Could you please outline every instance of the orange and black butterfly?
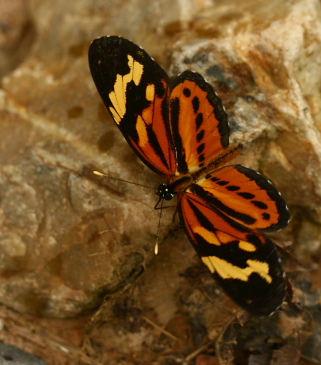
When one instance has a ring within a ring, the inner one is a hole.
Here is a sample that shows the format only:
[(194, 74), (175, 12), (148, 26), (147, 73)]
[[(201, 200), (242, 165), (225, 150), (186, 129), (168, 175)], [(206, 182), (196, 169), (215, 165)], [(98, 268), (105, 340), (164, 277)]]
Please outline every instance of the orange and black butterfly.
[(188, 71), (182, 72), (172, 83), (162, 68), (142, 48), (128, 40), (116, 35), (93, 40), (89, 50), (89, 61), (91, 73), (101, 97), (128, 143), (146, 165), (167, 180), (157, 188), (160, 199), (169, 200), (176, 196), (178, 200), (177, 208), (181, 222), (192, 244), (203, 262), (226, 292), (238, 304), (254, 315), (268, 315), (277, 309), (285, 299), (285, 274), (273, 242), (260, 232), (275, 231), (286, 227), (290, 217), (285, 202), (277, 190), (268, 180), (258, 173), (241, 165), (225, 165), (240, 152), (241, 146), (229, 147), (230, 131), (226, 113), (221, 101), (210, 84), (198, 73)]

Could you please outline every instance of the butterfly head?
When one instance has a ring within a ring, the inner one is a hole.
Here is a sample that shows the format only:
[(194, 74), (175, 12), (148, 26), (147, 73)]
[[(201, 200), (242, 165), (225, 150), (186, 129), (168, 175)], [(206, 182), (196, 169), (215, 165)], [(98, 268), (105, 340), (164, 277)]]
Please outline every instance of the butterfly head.
[(160, 197), (160, 200), (172, 200), (176, 194), (176, 192), (175, 191), (171, 189), (170, 185), (165, 183), (163, 183), (158, 186), (158, 190), (156, 194)]

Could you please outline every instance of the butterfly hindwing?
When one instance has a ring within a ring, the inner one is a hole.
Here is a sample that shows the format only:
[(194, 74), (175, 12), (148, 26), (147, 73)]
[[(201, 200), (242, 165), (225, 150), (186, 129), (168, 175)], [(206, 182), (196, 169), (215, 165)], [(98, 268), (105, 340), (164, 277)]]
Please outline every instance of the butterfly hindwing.
[(93, 41), (89, 50), (89, 65), (96, 86), (105, 104), (109, 110), (113, 118), (129, 144), (143, 161), (147, 165), (153, 170), (166, 178), (175, 174), (176, 167), (175, 158), (170, 135), (168, 114), (169, 80), (167, 75), (163, 69), (140, 47), (128, 40), (118, 36), (100, 37)]
[(235, 302), (253, 314), (258, 315), (268, 315), (281, 305), (285, 297), (284, 272), (274, 245), (272, 241), (256, 231), (252, 231), (236, 222), (208, 205), (207, 201), (188, 191), (181, 195), (178, 208), (183, 226), (195, 249), (214, 277)]
[(257, 229), (267, 231), (275, 231), (286, 227), (290, 217), (285, 202), (277, 190), (265, 177), (253, 170), (240, 165), (231, 165), (220, 168), (198, 180), (197, 183), (191, 186), (191, 190), (196, 194), (206, 200), (207, 204), (216, 208), (230, 218), (251, 229)]

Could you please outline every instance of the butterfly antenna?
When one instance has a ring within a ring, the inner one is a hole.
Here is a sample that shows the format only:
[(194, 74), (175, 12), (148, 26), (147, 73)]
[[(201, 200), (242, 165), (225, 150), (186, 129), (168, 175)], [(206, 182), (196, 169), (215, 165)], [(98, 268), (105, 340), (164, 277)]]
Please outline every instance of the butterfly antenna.
[(157, 206), (160, 202), (160, 206), (159, 211), (160, 211), (159, 215), (159, 219), (158, 223), (157, 232), (156, 241), (154, 249), (154, 254), (157, 255), (159, 250), (159, 238), (160, 226), (162, 214), (163, 200), (164, 199), (161, 199), (157, 202)]
[(134, 182), (126, 180), (119, 178), (114, 177), (100, 172), (95, 170), (93, 172), (94, 175), (102, 177), (108, 177), (106, 178), (112, 179), (123, 182), (134, 185), (139, 186), (150, 189), (155, 190), (157, 190), (157, 188), (149, 186), (148, 186)]

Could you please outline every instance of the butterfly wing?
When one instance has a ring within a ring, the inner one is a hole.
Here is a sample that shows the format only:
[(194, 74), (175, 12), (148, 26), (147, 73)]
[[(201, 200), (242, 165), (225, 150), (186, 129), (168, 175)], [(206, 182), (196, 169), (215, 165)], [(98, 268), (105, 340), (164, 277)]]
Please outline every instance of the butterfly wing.
[(284, 200), (278, 191), (264, 176), (253, 170), (240, 165), (232, 165), (220, 168), (198, 180), (197, 183), (191, 186), (190, 190), (207, 202), (208, 205), (214, 207), (225, 215), (239, 223), (251, 229), (267, 231), (275, 231), (286, 227), (289, 221), (290, 217), (286, 204)]
[(177, 77), (172, 87), (170, 98), (170, 110), (171, 130), (177, 155), (178, 171), (181, 174), (192, 173), (212, 163), (228, 147), (230, 131), (227, 119), (227, 116), (221, 101), (210, 84), (208, 84), (200, 74), (189, 71), (185, 71)]
[[(171, 182), (179, 194), (178, 208), (182, 222), (190, 239), (196, 250), (213, 275), (232, 298), (244, 308), (257, 315), (266, 315), (271, 313), (283, 302), (285, 294), (284, 272), (272, 241), (261, 234), (258, 230), (275, 230), (284, 227), (288, 220), (288, 213), (284, 202), (269, 182), (253, 171), (242, 167), (230, 167), (218, 168), (234, 156), (236, 150), (228, 149), (230, 132), (224, 107), (213, 89), (199, 74), (188, 71), (183, 72), (169, 88), (168, 76), (160, 66), (140, 47), (124, 38), (112, 36), (96, 39), (91, 45), (89, 51), (89, 62), (92, 75), (97, 88), (107, 108), (129, 144), (147, 166)], [(186, 184), (180, 185), (180, 175), (184, 175), (183, 182), (189, 180), (191, 176), (199, 181), (184, 191)], [(204, 178), (199, 178), (202, 172), (206, 172), (217, 167), (215, 172), (207, 173)]]
[(207, 201), (192, 192), (188, 191), (180, 196), (178, 208), (181, 220), (188, 236), (197, 252), (214, 277), (230, 297), (239, 305), (254, 315), (269, 315), (281, 305), (285, 297), (285, 287), (284, 272), (273, 242), (258, 232), (241, 225), (213, 207), (208, 205)]
[(164, 70), (141, 48), (129, 40), (116, 36), (100, 37), (93, 41), (89, 49), (89, 64), (92, 76), (101, 97), (127, 141), (144, 163), (157, 173), (168, 179), (176, 170), (176, 160), (172, 146), (169, 125), (168, 97), (169, 93), (168, 77)]

